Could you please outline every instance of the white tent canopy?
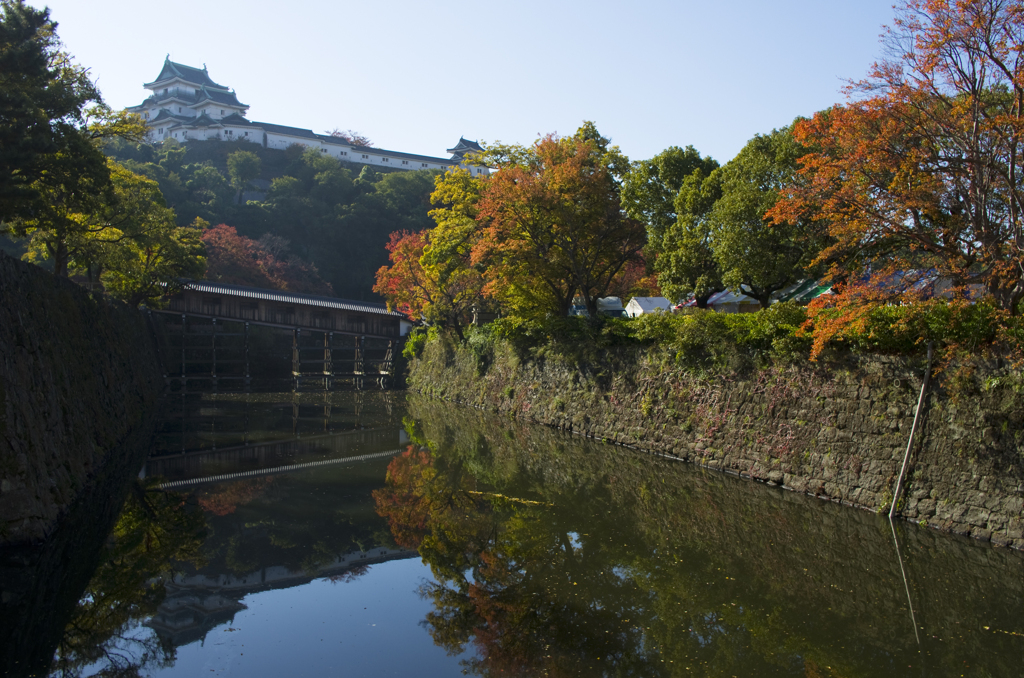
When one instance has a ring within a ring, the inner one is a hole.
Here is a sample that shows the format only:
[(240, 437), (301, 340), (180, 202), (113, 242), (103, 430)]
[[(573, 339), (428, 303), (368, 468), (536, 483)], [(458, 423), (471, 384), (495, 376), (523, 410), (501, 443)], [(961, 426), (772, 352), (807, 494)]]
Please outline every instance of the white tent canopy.
[(626, 315), (629, 317), (637, 317), (641, 315), (652, 313), (664, 313), (671, 312), (673, 305), (666, 297), (633, 297), (628, 303), (626, 307)]

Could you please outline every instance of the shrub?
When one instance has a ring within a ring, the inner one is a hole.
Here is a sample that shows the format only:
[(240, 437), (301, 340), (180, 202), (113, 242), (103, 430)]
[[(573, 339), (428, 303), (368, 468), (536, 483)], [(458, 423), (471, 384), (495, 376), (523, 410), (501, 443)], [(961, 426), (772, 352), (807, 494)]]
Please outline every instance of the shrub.
[(411, 360), (415, 358), (419, 358), (422, 354), (423, 350), (427, 343), (429, 334), (426, 328), (417, 327), (412, 329), (407, 338), (402, 354), (406, 359)]

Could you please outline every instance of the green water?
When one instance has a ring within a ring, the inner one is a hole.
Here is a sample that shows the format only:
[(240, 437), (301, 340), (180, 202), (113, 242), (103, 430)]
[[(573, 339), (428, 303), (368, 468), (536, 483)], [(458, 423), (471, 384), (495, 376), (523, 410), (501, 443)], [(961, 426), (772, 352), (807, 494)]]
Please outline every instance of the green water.
[(803, 496), (439, 402), (395, 393), (205, 395), (168, 406), (155, 457), (150, 460), (57, 652), (54, 675), (170, 675), (193, 676), (453, 675), (556, 676), (1020, 676), (1024, 667), (1024, 556), (997, 548)]

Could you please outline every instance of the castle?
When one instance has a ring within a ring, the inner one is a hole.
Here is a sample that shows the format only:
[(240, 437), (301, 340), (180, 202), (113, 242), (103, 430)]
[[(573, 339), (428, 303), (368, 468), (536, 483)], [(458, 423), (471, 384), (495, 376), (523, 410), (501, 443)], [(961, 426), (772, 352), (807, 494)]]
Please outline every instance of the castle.
[(200, 69), (173, 62), (167, 56), (157, 79), (143, 86), (152, 93), (140, 104), (126, 109), (142, 116), (150, 129), (149, 137), (154, 143), (172, 138), (182, 142), (190, 140), (245, 140), (267, 148), (284, 149), (295, 144), (316, 149), (341, 161), (404, 170), (466, 168), (475, 175), (486, 175), (490, 170), (467, 161), (466, 155), (483, 149), (475, 142), (461, 138), (454, 148), (448, 149), (449, 158), (426, 156), (355, 145), (339, 137), (315, 133), (311, 130), (269, 123), (251, 121), (245, 117), (248, 106), (240, 102), (232, 89), (216, 83), (210, 78), (205, 65)]

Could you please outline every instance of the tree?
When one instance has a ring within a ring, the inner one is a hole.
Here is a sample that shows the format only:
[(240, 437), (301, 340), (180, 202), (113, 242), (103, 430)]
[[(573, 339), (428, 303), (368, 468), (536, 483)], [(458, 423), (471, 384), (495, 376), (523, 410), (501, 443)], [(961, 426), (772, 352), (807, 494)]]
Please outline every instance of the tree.
[(351, 129), (344, 131), (337, 128), (327, 133), (332, 137), (339, 138), (354, 146), (372, 147), (372, 141), (365, 136)]
[(236, 151), (228, 156), (227, 162), (228, 169), (231, 185), (237, 190), (235, 202), (239, 203), (244, 190), (249, 187), (252, 181), (260, 176), (261, 170), (261, 161), (258, 155), (250, 151)]
[(621, 179), (628, 167), (628, 160), (599, 133), (592, 123), (585, 123), (574, 136), (561, 138), (548, 134), (530, 147), (494, 147), (480, 158), (501, 170), (484, 183), (477, 220), (484, 226), (479, 243), (473, 247), (473, 263), (485, 266), (486, 293), (503, 303), (519, 316), (566, 315), (577, 293), (582, 297), (591, 318), (597, 318), (597, 299), (603, 297), (624, 266), (637, 258), (646, 238), (642, 224), (624, 214), (619, 195)]
[(713, 233), (709, 216), (714, 204), (721, 196), (720, 172), (713, 171), (708, 175), (699, 167), (684, 179), (674, 200), (675, 221), (664, 232), (658, 241), (660, 246), (655, 263), (655, 268), (663, 293), (671, 299), (680, 300), (692, 293), (699, 308), (706, 308), (708, 301), (712, 295), (725, 289), (719, 265), (714, 256), (713, 245)]
[(32, 214), (33, 209), (42, 203), (38, 182), (50, 171), (56, 159), (58, 172), (64, 174), (70, 166), (80, 175), (88, 175), (88, 181), (102, 181), (105, 164), (92, 146), (81, 143), (87, 103), (100, 101), (100, 95), (83, 68), (74, 65), (56, 35), (57, 24), (50, 19), (48, 9), (39, 10), (26, 6), (22, 0), (3, 0), (0, 4), (0, 224)]
[(721, 193), (708, 214), (714, 258), (719, 267), (723, 284), (757, 300), (763, 309), (768, 307), (772, 294), (808, 276), (806, 270), (821, 249), (821, 241), (810, 224), (802, 219), (773, 223), (765, 216), (779, 199), (780, 192), (796, 183), (797, 161), (807, 150), (795, 141), (789, 128), (783, 128), (766, 135), (757, 135), (747, 143), (737, 156), (718, 171)]
[(817, 259), (830, 265), (833, 278), (847, 283), (835, 303), (851, 312), (841, 314), (849, 323), (857, 320), (869, 308), (909, 291), (898, 285), (882, 285), (896, 273), (915, 270), (948, 277), (961, 292), (971, 285), (981, 286), (1008, 313), (1018, 313), (1024, 294), (1024, 194), (1022, 188), (1024, 169), (1024, 6), (1016, 0), (908, 0), (900, 5), (894, 25), (885, 32), (891, 57), (874, 65), (868, 78), (849, 87), (850, 102), (795, 125), (796, 140), (819, 148), (802, 158), (804, 178), (772, 212), (777, 224), (807, 217), (824, 223), (834, 241)]
[(115, 247), (110, 247), (100, 261), (104, 269), (101, 279), (105, 289), (110, 295), (134, 306), (144, 303), (152, 305), (158, 303), (159, 298), (180, 289), (180, 279), (201, 279), (206, 273), (205, 249), (202, 240), (201, 220), (197, 219), (191, 226), (180, 227), (175, 224), (173, 210), (164, 209), (164, 216), (156, 218), (153, 227), (138, 236), (127, 240)]
[(228, 284), (234, 284), (329, 296), (334, 296), (333, 289), (319, 275), (315, 267), (293, 255), (286, 254), (287, 242), (275, 237), (257, 242), (238, 234), (235, 228), (224, 224), (205, 230), (202, 236), (208, 258), (207, 279)]
[(710, 157), (702, 157), (692, 145), (684, 149), (672, 146), (649, 160), (639, 161), (633, 164), (622, 184), (622, 202), (627, 215), (647, 225), (648, 245), (656, 252), (664, 251), (662, 240), (663, 236), (675, 223), (677, 218), (676, 199), (685, 180), (696, 172), (706, 177), (719, 167), (718, 163)]

